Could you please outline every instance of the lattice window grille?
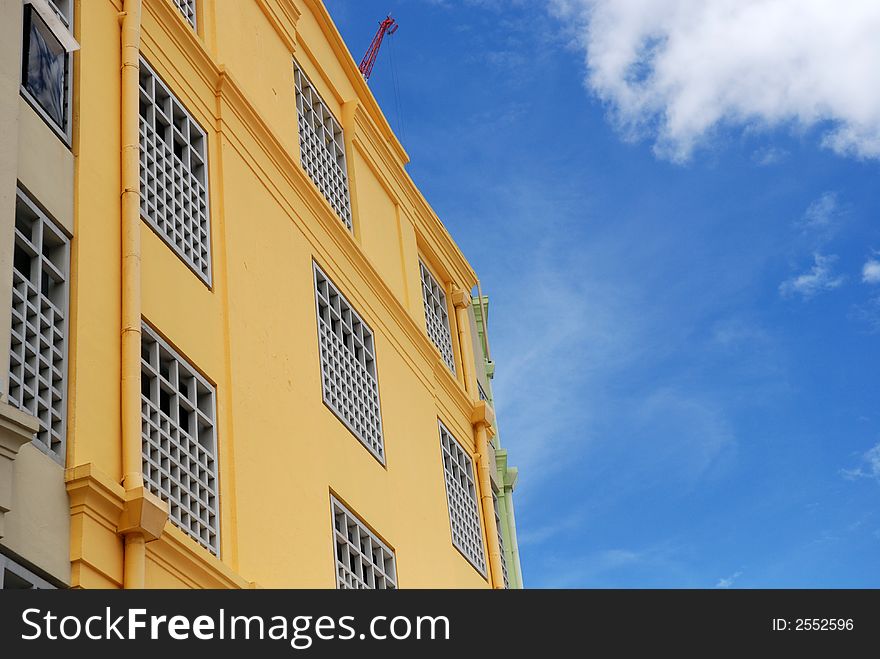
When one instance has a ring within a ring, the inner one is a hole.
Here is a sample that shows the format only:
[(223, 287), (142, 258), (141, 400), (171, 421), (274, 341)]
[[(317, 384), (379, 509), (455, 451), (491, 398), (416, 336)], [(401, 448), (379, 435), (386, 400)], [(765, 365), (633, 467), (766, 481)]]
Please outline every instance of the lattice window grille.
[(196, 27), (196, 0), (173, 0), (175, 4), (182, 14), (187, 22), (195, 29)]
[(394, 552), (353, 513), (334, 497), (331, 497), (334, 533), (334, 550), (338, 589), (397, 589), (396, 561)]
[(208, 204), (207, 151), (207, 135), (142, 57), (140, 63), (140, 175), (141, 213), (147, 222), (180, 258), (207, 284), (211, 283), (210, 223)]
[(9, 388), (8, 395), (11, 404), (36, 416), (41, 423), (34, 441), (61, 462), (65, 460), (66, 339), (67, 329), (69, 254), (69, 240), (22, 191), (18, 189), (16, 197), (13, 264)]
[(177, 526), (214, 554), (219, 554), (219, 532), (215, 388), (188, 362), (147, 325), (142, 325), (142, 459), (144, 479), (148, 489), (170, 504), (170, 517)]
[(347, 174), (343, 130), (298, 64), (294, 61), (295, 83), (295, 91), (298, 113), (298, 125), (300, 144), (301, 165), (348, 229), (352, 228), (351, 210)]
[(347, 300), (315, 263), (314, 270), (319, 337), (323, 400), (328, 406), (375, 457), (384, 464), (384, 445), (373, 333)]
[(499, 508), (499, 503), (497, 495), (493, 490), (493, 502), (497, 533), (497, 538), (500, 551), (502, 572), (504, 587), (509, 589), (509, 578), (506, 555), (505, 545), (502, 530), (502, 523)]
[(444, 361), (452, 372), (456, 372), (455, 363), (448, 312), (446, 295), (444, 290), (423, 262), (419, 261), (420, 268), (422, 288), (428, 335), (441, 354)]
[(46, 580), (7, 556), (0, 554), (0, 590), (33, 589), (55, 589), (56, 587)]
[(439, 424), (448, 506), (453, 544), (482, 575), (486, 576), (486, 564), (472, 459), (459, 443), (442, 423)]

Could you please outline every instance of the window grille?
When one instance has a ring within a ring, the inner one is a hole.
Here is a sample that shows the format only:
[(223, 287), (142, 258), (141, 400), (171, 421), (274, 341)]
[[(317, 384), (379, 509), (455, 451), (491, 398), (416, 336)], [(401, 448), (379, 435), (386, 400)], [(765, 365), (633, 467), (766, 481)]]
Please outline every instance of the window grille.
[(145, 323), (142, 327), (142, 460), (145, 483), (150, 491), (169, 503), (171, 520), (181, 529), (214, 554), (219, 554), (219, 525), (217, 476), (216, 399), (214, 387), (189, 363)]
[(175, 4), (182, 14), (187, 22), (195, 29), (196, 27), (196, 0), (173, 0)]
[(334, 497), (331, 498), (334, 532), (334, 550), (338, 589), (397, 589), (396, 561), (394, 552), (353, 513)]
[(34, 441), (60, 461), (65, 461), (66, 339), (67, 329), (69, 250), (69, 240), (22, 191), (18, 189), (15, 211), (9, 388), (9, 399), (11, 404), (36, 416), (41, 424)]
[(497, 495), (493, 490), (493, 502), (497, 533), (498, 544), (500, 551), (502, 572), (504, 587), (509, 589), (509, 580), (507, 564), (505, 547), (502, 530), (502, 523), (499, 508), (499, 504)]
[(453, 350), (446, 295), (444, 290), (422, 261), (419, 261), (424, 305), (427, 325), (427, 333), (440, 352), (443, 359), (451, 371), (455, 374), (455, 360)]
[(479, 516), (478, 500), (475, 483), (472, 459), (442, 423), (439, 424), (447, 497), (453, 544), (482, 575), (486, 576), (486, 566), (482, 533)]
[(140, 172), (141, 214), (148, 223), (182, 260), (207, 284), (211, 284), (210, 220), (208, 208), (207, 147), (207, 135), (142, 57), (140, 61)]
[(55, 586), (7, 556), (0, 554), (0, 590), (31, 589), (55, 589)]
[(384, 446), (373, 333), (347, 300), (315, 263), (314, 270), (322, 379), (323, 401), (378, 460), (384, 464)]
[(320, 191), (349, 230), (352, 228), (351, 208), (349, 195), (343, 130), (317, 92), (298, 64), (294, 61), (295, 77), (295, 91), (298, 113), (301, 164)]

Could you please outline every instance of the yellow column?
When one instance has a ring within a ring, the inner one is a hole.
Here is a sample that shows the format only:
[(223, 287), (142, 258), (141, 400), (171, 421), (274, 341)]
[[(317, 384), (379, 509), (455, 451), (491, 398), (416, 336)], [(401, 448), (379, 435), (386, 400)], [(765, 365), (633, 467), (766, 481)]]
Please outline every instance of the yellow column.
[(359, 106), (359, 101), (355, 99), (344, 102), (342, 106), (342, 123), (345, 151), (346, 169), (348, 182), (352, 221), (352, 231), (356, 240), (360, 240), (361, 232), (359, 208), (358, 204), (357, 185), (355, 166), (355, 154), (354, 137), (356, 133), (356, 121), (355, 116)]
[(468, 313), (471, 303), (470, 293), (454, 286), (452, 294), (453, 303), (456, 311), (456, 320), (462, 365), (462, 374), (466, 391), (470, 396), (471, 400), (476, 400), (480, 397), (476, 393), (473, 346), (467, 331), (470, 324)]
[(486, 537), (489, 559), (490, 581), (494, 589), (504, 589), (504, 585), (501, 550), (498, 539), (498, 529), (496, 521), (492, 489), (489, 439), (494, 435), (493, 423), (495, 414), (485, 401), (478, 401), (474, 408), (471, 420), (474, 426), (477, 452), (475, 456), (477, 464), (479, 493), (486, 532)]

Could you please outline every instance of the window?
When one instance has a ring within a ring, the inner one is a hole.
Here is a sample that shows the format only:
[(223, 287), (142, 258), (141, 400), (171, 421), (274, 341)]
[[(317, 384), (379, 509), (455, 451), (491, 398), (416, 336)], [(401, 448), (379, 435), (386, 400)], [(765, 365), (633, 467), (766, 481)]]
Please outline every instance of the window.
[(314, 275), (315, 281), (323, 396), (324, 402), (378, 460), (384, 464), (384, 448), (373, 333), (326, 275), (314, 263)]
[(492, 403), (482, 385), (478, 380), (478, 392), (479, 400), (485, 401), (491, 405)]
[(453, 544), (482, 575), (486, 577), (486, 567), (482, 534), (479, 516), (478, 501), (475, 484), (472, 459), (458, 442), (441, 422), (439, 426), (447, 496)]
[(331, 503), (334, 531), (334, 551), (338, 589), (397, 589), (396, 561), (394, 552), (353, 513), (334, 497), (331, 497)]
[(498, 499), (496, 494), (493, 490), (493, 503), (497, 534), (497, 538), (500, 551), (502, 572), (504, 587), (509, 589), (509, 580), (504, 540), (502, 530)]
[(211, 285), (210, 227), (208, 207), (207, 148), (206, 134), (145, 61), (140, 59), (140, 170), (141, 214), (144, 219), (184, 262), (207, 284)]
[(216, 454), (216, 412), (215, 389), (202, 375), (149, 327), (143, 324), (142, 332), (142, 459), (145, 484), (150, 491), (170, 504), (170, 517), (177, 526), (214, 554), (219, 554), (219, 528)]
[(176, 5), (188, 23), (194, 28), (196, 27), (196, 0), (173, 0), (175, 5)]
[(21, 86), (24, 95), (57, 132), (68, 140), (70, 135), (71, 77), (72, 71), (70, 54), (80, 47), (71, 34), (72, 16), (72, 0), (27, 0), (23, 8), (23, 40)]
[(444, 290), (422, 261), (419, 261), (420, 268), (422, 288), (428, 335), (440, 352), (443, 359), (451, 371), (455, 374), (455, 361), (452, 343), (446, 295)]
[(9, 399), (11, 404), (36, 416), (41, 424), (34, 442), (61, 462), (65, 460), (66, 335), (67, 327), (69, 252), (69, 240), (22, 191), (18, 189), (15, 210), (9, 389)]
[(343, 130), (297, 63), (294, 61), (295, 77), (295, 92), (297, 104), (301, 162), (302, 166), (348, 229), (352, 230), (352, 221), (348, 185)]
[(29, 589), (56, 589), (53, 585), (47, 581), (3, 554), (0, 554), (0, 590)]

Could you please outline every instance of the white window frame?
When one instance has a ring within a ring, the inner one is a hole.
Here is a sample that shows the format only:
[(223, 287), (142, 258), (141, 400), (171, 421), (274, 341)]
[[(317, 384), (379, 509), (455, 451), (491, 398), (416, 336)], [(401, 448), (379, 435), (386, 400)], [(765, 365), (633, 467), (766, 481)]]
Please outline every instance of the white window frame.
[[(322, 386), (322, 397), (325, 404), (361, 443), (381, 464), (385, 465), (385, 452), (375, 339), (374, 333), (332, 279), (313, 260), (313, 280), (318, 330), (318, 344)], [(335, 374), (344, 376), (353, 370), (353, 377), (333, 378)], [(370, 396), (357, 398), (357, 392)], [(352, 393), (347, 399), (345, 393)], [(327, 312), (322, 311), (322, 303)]]
[[(41, 427), (32, 443), (63, 465), (66, 460), (67, 387), (70, 277), (70, 238), (22, 189), (16, 191), (16, 216), (13, 254), (19, 250), (30, 258), (27, 276), (19, 272), (13, 257), (13, 279), (10, 344), (10, 370), (8, 376), (8, 395), (11, 404), (37, 417)], [(23, 232), (24, 219), (18, 217), (20, 204), (32, 216), (29, 236)], [(52, 240), (54, 256), (47, 255), (46, 245)], [(47, 295), (44, 281), (54, 281), (52, 290)], [(34, 283), (35, 269), (40, 280)], [(48, 393), (49, 399), (42, 397), (40, 393)], [(37, 347), (32, 345), (36, 337)], [(28, 360), (28, 352), (34, 353)], [(36, 316), (36, 325), (31, 321)], [(36, 389), (29, 382), (36, 383)]]
[(0, 590), (4, 590), (9, 589), (6, 581), (8, 572), (25, 582), (30, 584), (30, 588), (24, 589), (43, 590), (51, 590), (56, 589), (56, 586), (3, 553), (0, 553)]
[[(208, 134), (156, 71), (142, 55), (140, 59), (139, 90), (140, 99), (139, 116), (139, 153), (140, 209), (141, 217), (191, 271), (208, 286), (212, 287), (212, 232), (210, 202)], [(172, 167), (179, 169), (178, 179), (158, 167), (159, 162), (170, 161)], [(189, 165), (174, 151), (178, 147), (188, 160)], [(160, 135), (156, 127), (161, 122), (165, 134)], [(175, 146), (168, 146), (168, 131)], [(156, 94), (161, 94), (161, 102), (167, 106), (161, 107)], [(203, 168), (201, 177), (195, 172), (199, 167)], [(189, 199), (182, 199), (184, 192), (189, 192)], [(163, 179), (166, 185), (159, 185)], [(178, 191), (181, 199), (176, 199)]]
[[(331, 521), (333, 532), (334, 564), (336, 572), (336, 589), (398, 589), (396, 555), (393, 549), (366, 524), (363, 519), (331, 494)], [(341, 517), (345, 522), (345, 534), (339, 529)], [(356, 529), (358, 538), (351, 538), (351, 528)]]
[(299, 64), (294, 59), (295, 94), (297, 107), (300, 162), (302, 167), (327, 202), (349, 231), (353, 230), (349, 180), (343, 128)]
[(194, 31), (197, 29), (197, 0), (173, 0), (174, 4), (180, 12), (186, 22), (190, 24)]
[[(487, 579), (487, 568), (486, 551), (480, 510), (478, 486), (473, 458), (442, 422), (438, 420), (441, 449), (441, 455), (449, 515), (452, 543), (462, 555), (483, 577)], [(448, 438), (448, 448), (443, 438)]]
[(502, 572), (504, 587), (509, 590), (509, 577), (504, 539), (502, 528), (502, 522), (499, 509), (499, 499), (497, 493), (493, 487), (492, 497), (493, 495), (493, 506), (495, 519), (496, 523), (497, 537), (500, 552)]
[(419, 261), (422, 296), (426, 321), (426, 331), (429, 337), (439, 352), (441, 357), (454, 376), (456, 375), (456, 366), (452, 327), (453, 320), (449, 312), (449, 303), (446, 290), (421, 257)]
[[(169, 503), (171, 520), (188, 536), (215, 555), (220, 554), (219, 459), (217, 447), (217, 404), (216, 387), (203, 376), (195, 366), (146, 323), (142, 323), (141, 371), (142, 375), (142, 467), (145, 484), (151, 492)], [(181, 409), (186, 413), (187, 429), (180, 424)], [(166, 395), (168, 411), (163, 410), (162, 393)], [(163, 355), (166, 359), (168, 374), (163, 373)], [(187, 384), (181, 384), (181, 372), (187, 380)]]

